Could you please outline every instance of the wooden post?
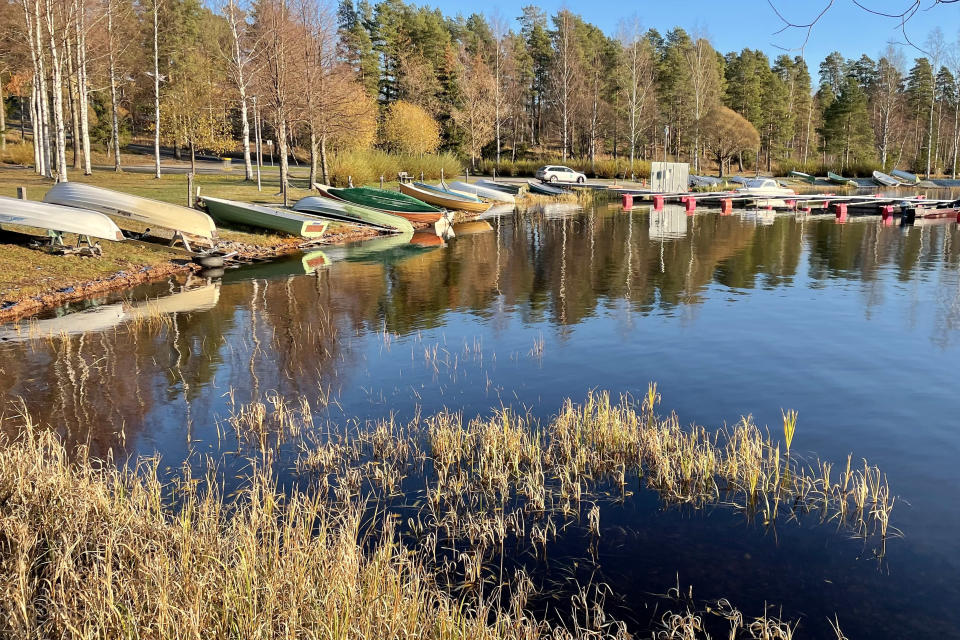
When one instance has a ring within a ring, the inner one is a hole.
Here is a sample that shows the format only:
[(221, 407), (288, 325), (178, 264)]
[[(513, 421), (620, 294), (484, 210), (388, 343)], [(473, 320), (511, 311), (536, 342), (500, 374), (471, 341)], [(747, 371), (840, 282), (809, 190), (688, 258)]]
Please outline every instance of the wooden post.
[(22, 186), (17, 186), (17, 198), (23, 200), (27, 200), (27, 191), (26, 187)]
[(380, 179), (380, 189), (382, 190), (384, 186), (384, 176), (385, 175), (381, 174)]
[(194, 175), (193, 173), (187, 173), (187, 205), (190, 209), (194, 207), (193, 193)]
[(445, 184), (444, 183), (444, 170), (442, 166), (441, 168), (441, 185)]

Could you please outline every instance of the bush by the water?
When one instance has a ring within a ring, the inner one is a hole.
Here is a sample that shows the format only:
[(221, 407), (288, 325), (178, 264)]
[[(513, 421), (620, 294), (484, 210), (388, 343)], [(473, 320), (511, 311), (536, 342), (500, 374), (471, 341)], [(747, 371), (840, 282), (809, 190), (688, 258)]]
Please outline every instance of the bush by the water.
[(583, 173), (590, 178), (629, 178), (634, 175), (638, 178), (650, 178), (650, 161), (635, 160), (631, 170), (629, 158), (619, 158), (615, 160), (611, 158), (596, 160), (592, 166), (588, 158), (562, 160), (556, 156), (552, 158), (530, 159), (511, 161), (502, 159), (498, 166), (494, 160), (483, 160), (477, 163), (477, 169), (481, 174), (492, 175), (495, 169), (498, 175), (508, 177), (532, 177), (540, 166), (553, 164), (566, 166)]
[(342, 152), (334, 156), (330, 164), (330, 181), (335, 186), (346, 186), (351, 179), (354, 185), (374, 184), (379, 182), (381, 175), (385, 181), (396, 181), (399, 172), (403, 171), (419, 179), (422, 173), (425, 180), (434, 180), (440, 178), (442, 173), (446, 178), (452, 178), (464, 172), (462, 165), (455, 155), (446, 153), (417, 155), (405, 154), (391, 154), (378, 150), (363, 150)]

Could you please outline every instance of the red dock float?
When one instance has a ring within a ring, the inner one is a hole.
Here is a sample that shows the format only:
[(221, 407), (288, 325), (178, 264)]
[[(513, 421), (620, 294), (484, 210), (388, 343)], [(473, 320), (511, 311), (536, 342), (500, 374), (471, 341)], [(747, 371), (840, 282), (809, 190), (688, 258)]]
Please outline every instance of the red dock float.
[(664, 195), (652, 195), (653, 203), (653, 210), (658, 211), (663, 209), (664, 205)]
[(881, 208), (881, 214), (884, 221), (885, 221), (889, 218), (892, 218), (894, 210), (894, 205), (882, 205)]
[(733, 203), (731, 198), (723, 198), (720, 203), (721, 215), (728, 215), (732, 214)]
[(835, 203), (833, 206), (835, 211), (836, 217), (836, 221), (839, 223), (845, 223), (847, 220), (847, 203)]
[(631, 210), (633, 206), (633, 195), (626, 193), (622, 195), (622, 206), (624, 210)]
[(685, 209), (686, 213), (691, 214), (695, 212), (696, 206), (696, 199), (693, 197), (685, 197), (684, 199)]

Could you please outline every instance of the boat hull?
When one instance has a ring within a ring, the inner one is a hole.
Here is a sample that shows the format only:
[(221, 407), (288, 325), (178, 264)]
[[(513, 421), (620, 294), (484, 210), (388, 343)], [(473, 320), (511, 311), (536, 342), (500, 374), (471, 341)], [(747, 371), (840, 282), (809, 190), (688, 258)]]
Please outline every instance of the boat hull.
[(462, 197), (422, 189), (411, 184), (401, 183), (399, 186), (402, 193), (420, 200), (431, 205), (436, 206), (473, 213), (483, 213), (492, 206), (488, 203), (468, 200)]
[(899, 180), (879, 171), (874, 171), (872, 175), (873, 181), (880, 186), (891, 187), (895, 187), (901, 184)]
[(506, 193), (515, 197), (519, 195), (523, 185), (497, 182), (486, 180), (478, 180), (475, 184)]
[(114, 241), (124, 240), (121, 230), (108, 216), (95, 211), (0, 196), (0, 223), (18, 225), (66, 233), (72, 233)]
[[(351, 204), (357, 206), (365, 206), (368, 208), (398, 216), (403, 218), (414, 224), (434, 224), (443, 218), (444, 212), (417, 201), (418, 205), (422, 205), (427, 208), (431, 209), (431, 211), (421, 212), (398, 210), (393, 210), (376, 207), (371, 207), (353, 202), (337, 195), (334, 192), (342, 193), (347, 190), (334, 189), (321, 185), (313, 185), (319, 191), (320, 195), (335, 201)], [(403, 195), (399, 193), (395, 195)]]
[(834, 173), (828, 172), (827, 176), (829, 181), (834, 184), (848, 186), (857, 186), (856, 182)]
[(533, 193), (541, 195), (558, 196), (567, 193), (563, 189), (530, 181), (528, 183), (530, 191)]
[(385, 212), (321, 196), (310, 196), (300, 200), (293, 206), (292, 210), (335, 221), (345, 223), (369, 226), (391, 232), (412, 233), (413, 228), (410, 222), (404, 218)]
[(456, 181), (449, 184), (451, 190), (467, 193), (474, 196), (503, 203), (515, 203), (515, 196), (497, 189), (478, 184), (472, 184), (464, 182)]
[(270, 207), (215, 198), (201, 198), (209, 213), (216, 221), (239, 224), (276, 231), (306, 238), (317, 238), (324, 235), (329, 223), (312, 216), (276, 209)]
[(163, 202), (75, 182), (58, 183), (49, 190), (43, 200), (48, 203), (93, 210), (112, 217), (134, 220), (143, 224), (160, 227), (212, 242), (217, 239), (216, 227), (212, 219), (205, 212)]

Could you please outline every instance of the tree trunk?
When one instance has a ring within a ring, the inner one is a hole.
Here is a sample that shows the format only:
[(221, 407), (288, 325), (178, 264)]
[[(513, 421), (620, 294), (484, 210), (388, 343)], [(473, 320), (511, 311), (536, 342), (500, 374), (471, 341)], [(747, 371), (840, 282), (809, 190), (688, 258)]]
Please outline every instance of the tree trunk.
[(252, 181), (254, 177), (250, 149), (250, 130), (246, 90), (246, 82), (244, 74), (244, 59), (240, 44), (241, 39), (235, 9), (234, 1), (230, 0), (228, 7), (228, 20), (233, 41), (233, 60), (235, 79), (240, 99), (243, 154), (245, 169), (245, 181)]
[(154, 146), (155, 178), (160, 180), (161, 176), (160, 149), (160, 87), (159, 64), (159, 53), (158, 34), (159, 26), (158, 17), (160, 0), (153, 0), (153, 57), (154, 89)]
[(310, 160), (309, 185), (309, 189), (316, 182), (317, 170), (317, 138), (314, 128), (311, 123), (309, 137)]
[(933, 124), (934, 120), (933, 118), (936, 101), (935, 100), (935, 92), (934, 97), (931, 101), (929, 113), (928, 126), (927, 147), (926, 170), (926, 178), (929, 179), (931, 175), (931, 163), (933, 147)]
[(46, 14), (46, 22), (51, 60), (54, 127), (56, 131), (55, 145), (57, 168), (57, 182), (68, 182), (68, 172), (66, 160), (66, 143), (65, 139), (66, 131), (64, 118), (62, 64), (60, 57), (60, 53), (56, 40), (57, 32), (52, 4), (52, 0), (46, 0), (45, 10)]
[(195, 144), (193, 139), (191, 138), (189, 142), (190, 155), (191, 163), (191, 173), (196, 175), (196, 161)]
[(960, 129), (958, 129), (958, 124), (960, 124), (960, 98), (955, 105), (954, 114), (954, 137), (953, 152), (952, 175), (952, 179), (956, 179), (957, 173), (957, 162), (958, 146), (960, 146)]
[(279, 145), (280, 165), (280, 183), (284, 206), (288, 206), (288, 176), (289, 166), (288, 162), (287, 125), (285, 118), (281, 113), (278, 113), (278, 134), (277, 136)]
[(92, 175), (92, 170), (90, 152), (90, 141), (88, 95), (87, 60), (86, 47), (85, 0), (78, 0), (76, 31), (78, 89), (81, 144), (83, 153), (83, 169), (84, 175)]
[(319, 151), (320, 159), (322, 180), (324, 184), (330, 184), (329, 179), (326, 145), (326, 134), (321, 134), (320, 139)]
[(6, 111), (5, 100), (3, 90), (3, 80), (2, 73), (0, 73), (0, 151), (4, 151), (6, 148), (6, 124), (5, 109)]
[(120, 153), (120, 138), (118, 108), (118, 101), (116, 77), (116, 55), (114, 47), (113, 30), (113, 0), (108, 0), (108, 45), (109, 67), (109, 76), (111, 107), (111, 132), (114, 160), (114, 172), (122, 172), (122, 167)]
[(65, 41), (66, 47), (64, 54), (67, 65), (67, 88), (68, 104), (71, 120), (71, 132), (73, 159), (72, 157), (73, 169), (79, 171), (81, 168), (81, 154), (79, 144), (79, 115), (77, 87), (74, 63), (73, 62), (74, 58), (69, 33)]

